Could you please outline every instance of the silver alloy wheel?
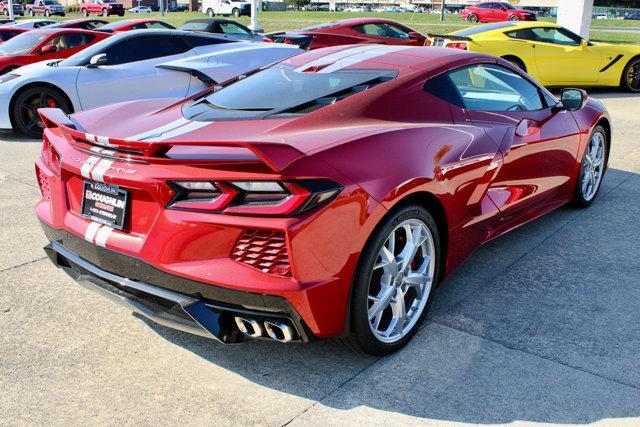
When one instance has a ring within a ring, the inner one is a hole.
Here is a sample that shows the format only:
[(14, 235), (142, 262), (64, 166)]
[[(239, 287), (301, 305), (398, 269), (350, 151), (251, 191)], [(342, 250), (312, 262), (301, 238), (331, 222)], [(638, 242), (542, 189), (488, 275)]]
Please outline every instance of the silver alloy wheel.
[(424, 222), (417, 219), (409, 219), (396, 226), (387, 238), (379, 252), (373, 271), (368, 291), (368, 316), (371, 329), (378, 340), (387, 343), (397, 342), (410, 332), (424, 311), (432, 287), (436, 262), (434, 240), (431, 232)]
[(583, 159), (582, 166), (581, 191), (585, 201), (590, 201), (596, 194), (602, 179), (604, 168), (605, 146), (605, 137), (601, 132), (597, 131), (592, 134)]

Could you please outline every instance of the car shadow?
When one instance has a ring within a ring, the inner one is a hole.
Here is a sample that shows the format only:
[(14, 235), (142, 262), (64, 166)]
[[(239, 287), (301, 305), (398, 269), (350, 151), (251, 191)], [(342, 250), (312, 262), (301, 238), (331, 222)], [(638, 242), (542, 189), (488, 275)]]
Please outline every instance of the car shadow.
[[(586, 212), (595, 217), (613, 210), (624, 215), (625, 204), (640, 197), (640, 185), (630, 186), (627, 181), (635, 177), (633, 173), (611, 169), (603, 183), (603, 193), (589, 210), (562, 208), (481, 247), (436, 291), (434, 303), (426, 324), (406, 348), (391, 356), (379, 358), (357, 353), (331, 340), (288, 345), (259, 341), (238, 345), (222, 346), (210, 340), (167, 329), (137, 316), (164, 339), (193, 353), (205, 360), (256, 384), (321, 403), (301, 417), (323, 414), (337, 420), (351, 416), (406, 416), (432, 420), (487, 424), (500, 424), (519, 420), (543, 423), (591, 423), (599, 420), (640, 416), (640, 383), (609, 378), (581, 367), (580, 363), (538, 354), (535, 350), (522, 350), (519, 344), (503, 337), (488, 339), (468, 328), (452, 326), (438, 320), (470, 298), (482, 296), (502, 277), (525, 261), (534, 263), (542, 274), (545, 270), (544, 261), (531, 260), (532, 253), (543, 248), (560, 232), (572, 236), (572, 228), (589, 227), (582, 215)], [(523, 295), (535, 285), (535, 280), (523, 275), (505, 285), (510, 292)], [(593, 299), (607, 299), (607, 291), (593, 285)], [(503, 317), (504, 328), (517, 330), (516, 318)], [(589, 353), (597, 355), (606, 349), (594, 341)], [(630, 239), (626, 230), (620, 230), (610, 239)], [(639, 372), (640, 362), (617, 373), (624, 377), (624, 370)], [(548, 330), (551, 340), (567, 339)], [(640, 335), (631, 337), (640, 352)], [(586, 322), (579, 334), (591, 334)], [(568, 273), (559, 283), (569, 283), (572, 279)], [(593, 356), (592, 364), (607, 363)], [(541, 297), (538, 303), (550, 303)], [(615, 335), (616, 331), (599, 331)]]

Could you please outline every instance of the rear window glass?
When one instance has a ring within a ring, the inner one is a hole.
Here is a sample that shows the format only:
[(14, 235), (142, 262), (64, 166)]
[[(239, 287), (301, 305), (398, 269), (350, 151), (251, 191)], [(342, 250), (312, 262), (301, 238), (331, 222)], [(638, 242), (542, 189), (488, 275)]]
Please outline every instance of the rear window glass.
[(498, 29), (511, 27), (516, 25), (510, 22), (499, 22), (501, 23), (486, 24), (469, 28), (464, 30), (462, 30), (452, 33), (453, 34), (459, 36), (469, 36), (481, 33)]
[(279, 64), (275, 66), (252, 75), (209, 95), (206, 99), (213, 107), (230, 110), (246, 110), (259, 111), (282, 110), (334, 94), (341, 91), (374, 79), (381, 77), (381, 71), (348, 71), (329, 73), (311, 73), (295, 71), (291, 65), (285, 64)]
[(208, 29), (209, 25), (208, 23), (204, 22), (187, 22), (180, 27), (180, 30), (189, 31), (204, 31)]
[(334, 27), (340, 25), (339, 23), (332, 22), (330, 23), (326, 23), (313, 26), (310, 26), (302, 29), (302, 31), (309, 31), (321, 29)]

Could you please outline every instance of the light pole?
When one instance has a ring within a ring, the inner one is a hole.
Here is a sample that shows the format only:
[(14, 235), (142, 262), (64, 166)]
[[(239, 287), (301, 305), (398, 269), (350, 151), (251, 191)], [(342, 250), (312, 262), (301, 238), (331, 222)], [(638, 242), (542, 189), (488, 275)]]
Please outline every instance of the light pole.
[(159, 0), (159, 5), (161, 12), (161, 16), (163, 16), (165, 15), (165, 11), (164, 0)]
[(251, 23), (249, 26), (250, 29), (255, 32), (259, 32), (263, 31), (263, 29), (260, 25), (258, 21), (258, 14), (259, 12), (258, 7), (260, 3), (261, 5), (261, 0), (251, 0)]
[(445, 9), (445, 0), (441, 0), (442, 2), (441, 6), (440, 21), (444, 21)]
[(8, 0), (8, 7), (9, 19), (13, 20), (14, 18), (13, 4), (13, 0)]

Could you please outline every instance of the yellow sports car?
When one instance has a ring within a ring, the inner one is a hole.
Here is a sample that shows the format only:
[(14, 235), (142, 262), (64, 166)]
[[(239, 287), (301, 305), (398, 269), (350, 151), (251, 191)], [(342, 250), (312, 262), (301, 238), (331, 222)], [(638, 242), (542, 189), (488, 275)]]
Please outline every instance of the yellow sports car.
[(519, 67), (546, 86), (618, 86), (626, 91), (640, 93), (640, 45), (619, 45), (591, 42), (556, 24), (541, 22), (501, 22), (472, 27), (445, 35), (428, 34), (427, 45), (451, 47), (489, 54), (506, 59)]

